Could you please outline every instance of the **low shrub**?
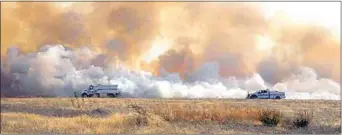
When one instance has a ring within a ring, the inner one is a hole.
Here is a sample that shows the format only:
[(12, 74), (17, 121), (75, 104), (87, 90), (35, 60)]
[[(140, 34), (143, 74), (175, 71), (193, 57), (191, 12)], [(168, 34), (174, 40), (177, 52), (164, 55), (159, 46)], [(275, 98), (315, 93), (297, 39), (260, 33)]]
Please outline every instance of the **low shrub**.
[(300, 111), (302, 112), (298, 112), (295, 117), (293, 121), (293, 125), (298, 128), (300, 128), (307, 127), (310, 123), (312, 119), (313, 115), (314, 114), (307, 112), (309, 111)]
[(279, 122), (280, 122), (282, 118), (282, 113), (281, 115), (280, 111), (267, 109), (263, 109), (259, 112), (258, 117), (259, 121), (262, 122), (263, 125), (268, 126), (277, 126)]

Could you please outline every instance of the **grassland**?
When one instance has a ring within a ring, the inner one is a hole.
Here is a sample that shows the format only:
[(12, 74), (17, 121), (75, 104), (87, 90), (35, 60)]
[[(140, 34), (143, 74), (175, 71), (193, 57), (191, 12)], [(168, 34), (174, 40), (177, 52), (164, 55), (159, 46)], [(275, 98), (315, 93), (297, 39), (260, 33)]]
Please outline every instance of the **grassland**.
[[(122, 99), (90, 98), (86, 99), (64, 98), (1, 98), (1, 133), (40, 134), (61, 134), (65, 133), (78, 134), (110, 134), (121, 133), (144, 134), (153, 133), (164, 134), (203, 134), (207, 133), (218, 134), (259, 134), (264, 133), (273, 134), (277, 133), (284, 134), (302, 133), (333, 134), (340, 134), (341, 130), (340, 101), (304, 100), (257, 100), (231, 99), (227, 100), (209, 99), (196, 100), (174, 99)], [(280, 111), (282, 115), (282, 119), (277, 126), (273, 127), (264, 126), (258, 119), (258, 115), (262, 111), (261, 108), (266, 108)], [(304, 128), (297, 128), (292, 126), (292, 120), (297, 112), (301, 112), (305, 110), (311, 112), (313, 117), (308, 127)]]

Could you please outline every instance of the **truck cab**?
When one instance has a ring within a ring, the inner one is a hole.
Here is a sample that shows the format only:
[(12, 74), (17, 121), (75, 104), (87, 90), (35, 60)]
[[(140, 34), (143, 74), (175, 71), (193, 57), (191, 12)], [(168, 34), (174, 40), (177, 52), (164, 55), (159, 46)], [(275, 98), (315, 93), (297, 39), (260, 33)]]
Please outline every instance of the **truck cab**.
[(88, 89), (83, 90), (81, 95), (83, 98), (88, 97), (95, 97), (93, 96), (100, 97), (116, 97), (120, 95), (121, 93), (122, 92), (118, 89), (118, 85), (90, 85), (88, 88)]
[(268, 90), (270, 89), (266, 89), (264, 90), (260, 90), (253, 93), (248, 93), (248, 94), (246, 98), (251, 99), (284, 99), (285, 97), (285, 92), (273, 91)]

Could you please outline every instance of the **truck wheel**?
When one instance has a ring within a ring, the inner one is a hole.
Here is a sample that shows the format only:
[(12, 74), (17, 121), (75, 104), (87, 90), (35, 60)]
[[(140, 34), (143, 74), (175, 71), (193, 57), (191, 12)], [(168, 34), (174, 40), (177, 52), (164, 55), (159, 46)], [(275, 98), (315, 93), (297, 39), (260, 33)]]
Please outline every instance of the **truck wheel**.
[(254, 99), (258, 98), (257, 97), (256, 95), (253, 95), (249, 98)]
[(281, 99), (278, 95), (276, 98), (277, 99)]
[(114, 98), (115, 96), (115, 94), (110, 93), (109, 95), (108, 93), (108, 97)]
[(85, 93), (84, 92), (81, 96), (83, 97), (81, 98), (85, 98), (89, 96)]

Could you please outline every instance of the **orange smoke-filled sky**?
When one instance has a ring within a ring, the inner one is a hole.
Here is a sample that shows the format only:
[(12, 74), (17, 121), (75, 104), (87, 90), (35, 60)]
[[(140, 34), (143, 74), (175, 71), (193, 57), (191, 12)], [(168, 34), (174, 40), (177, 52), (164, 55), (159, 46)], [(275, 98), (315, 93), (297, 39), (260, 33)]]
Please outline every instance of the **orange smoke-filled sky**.
[(94, 50), (106, 54), (112, 61), (116, 56), (126, 65), (132, 68), (146, 70), (158, 74), (161, 68), (171, 72), (177, 72), (184, 76), (189, 72), (193, 71), (205, 62), (210, 61), (219, 61), (222, 76), (240, 76), (249, 75), (255, 72), (261, 72), (261, 75), (268, 76), (272, 71), (270, 79), (279, 79), (286, 75), (298, 66), (309, 66), (317, 70), (322, 76), (340, 80), (340, 4), (336, 2), (249, 2), (245, 3), (239, 2), (170, 2), (120, 2), (81, 2), (25, 2), (20, 3), (8, 2), (1, 2), (1, 56), (6, 57), (6, 49), (12, 46), (18, 46), (22, 52), (35, 52), (42, 46), (46, 44), (61, 44), (76, 48), (81, 46), (90, 45)]

